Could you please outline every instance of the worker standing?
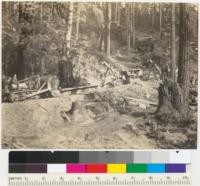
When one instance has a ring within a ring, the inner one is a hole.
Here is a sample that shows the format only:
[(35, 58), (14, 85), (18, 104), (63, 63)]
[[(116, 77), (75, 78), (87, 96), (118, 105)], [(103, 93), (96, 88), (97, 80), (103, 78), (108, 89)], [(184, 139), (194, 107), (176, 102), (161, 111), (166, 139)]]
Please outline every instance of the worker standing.
[(17, 79), (17, 75), (15, 73), (12, 79), (12, 90), (15, 90), (19, 88), (19, 84)]
[(6, 102), (8, 101), (9, 103), (10, 99), (10, 94), (11, 84), (12, 78), (10, 77), (6, 78), (5, 78), (2, 88), (3, 88), (3, 92), (2, 96), (3, 94), (2, 100)]

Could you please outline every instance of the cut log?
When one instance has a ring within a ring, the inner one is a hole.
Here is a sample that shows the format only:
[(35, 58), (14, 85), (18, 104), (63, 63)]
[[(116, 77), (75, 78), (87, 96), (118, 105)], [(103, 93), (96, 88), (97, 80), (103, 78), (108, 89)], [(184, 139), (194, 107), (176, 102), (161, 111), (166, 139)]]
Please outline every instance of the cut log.
[(26, 83), (19, 83), (18, 85), (18, 89), (28, 89), (28, 87)]
[(145, 100), (131, 97), (127, 97), (126, 95), (125, 99), (129, 99), (134, 101), (148, 104), (154, 106), (158, 106), (158, 103)]
[(91, 86), (86, 86), (74, 87), (61, 89), (61, 92), (65, 92), (69, 91), (78, 90), (92, 88), (96, 88), (99, 86), (97, 85), (89, 85)]

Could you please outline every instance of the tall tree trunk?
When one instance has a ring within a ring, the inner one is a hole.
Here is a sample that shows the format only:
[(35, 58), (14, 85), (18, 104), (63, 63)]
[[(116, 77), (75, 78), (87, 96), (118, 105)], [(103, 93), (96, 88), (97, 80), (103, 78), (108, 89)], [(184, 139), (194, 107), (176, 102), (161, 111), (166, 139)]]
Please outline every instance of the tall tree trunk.
[(19, 80), (24, 79), (25, 77), (25, 67), (24, 54), (24, 50), (25, 48), (19, 44), (17, 51), (17, 57), (16, 72), (17, 76)]
[(152, 26), (151, 24), (152, 28), (152, 32), (154, 30), (155, 24), (155, 3), (152, 3)]
[(43, 3), (40, 3), (40, 11), (39, 9), (40, 15), (40, 19), (42, 22), (43, 16)]
[(79, 29), (80, 15), (80, 9), (81, 3), (77, 3), (77, 9), (76, 22), (76, 38), (75, 36), (76, 44), (79, 38)]
[(9, 11), (11, 16), (16, 15), (16, 12), (14, 11), (16, 11), (14, 7), (14, 3), (13, 1), (10, 5)]
[(120, 24), (121, 18), (121, 14), (120, 3), (118, 3), (118, 18), (117, 16), (118, 27)]
[(31, 72), (31, 76), (35, 75), (34, 74), (34, 65), (33, 58), (31, 58), (31, 62), (30, 66), (31, 70), (30, 68)]
[[(70, 1), (69, 4), (69, 10), (67, 28), (66, 37), (66, 41), (65, 39), (66, 44), (65, 46), (65, 42), (62, 46), (64, 56), (63, 57), (59, 62), (59, 66), (58, 68), (59, 74), (60, 86), (63, 88), (70, 87), (74, 85), (73, 70), (72, 59), (69, 54), (70, 52), (71, 45), (71, 41), (73, 18), (73, 2)], [(66, 56), (68, 57), (65, 57)]]
[(51, 12), (50, 21), (51, 19), (54, 15), (54, 2), (51, 2), (51, 6), (50, 10), (51, 8)]
[(100, 34), (99, 45), (99, 50), (102, 51), (103, 51), (104, 37), (105, 33), (104, 35), (105, 30), (102, 26), (102, 30)]
[(106, 4), (106, 56), (109, 57), (110, 57), (110, 44), (111, 46), (110, 42), (112, 41), (110, 41), (111, 37), (110, 39), (111, 31), (110, 33), (111, 29), (111, 4), (112, 3), (108, 2)]
[(159, 3), (159, 28), (160, 36), (160, 40), (162, 37), (162, 3)]
[(9, 11), (9, 2), (4, 1), (3, 3), (2, 1), (2, 9), (4, 10), (4, 14), (8, 15)]
[(21, 23), (22, 23), (23, 17), (23, 4), (19, 2), (18, 5), (18, 22)]
[(185, 3), (181, 3), (180, 6), (180, 28), (179, 33), (180, 37), (179, 46), (179, 51), (178, 70), (178, 82), (180, 86), (182, 91), (183, 101), (183, 113), (185, 117), (187, 117), (188, 111), (189, 90), (189, 26), (188, 21), (187, 6)]
[(73, 2), (69, 2), (69, 13), (68, 22), (67, 27), (68, 25), (67, 29), (66, 38), (66, 43), (67, 53), (68, 55), (69, 51), (71, 44), (71, 39), (72, 31), (73, 17)]
[(176, 11), (176, 7), (175, 3), (172, 3), (171, 21), (171, 78), (175, 83), (176, 79), (176, 72), (175, 74), (176, 70), (176, 32), (175, 27), (176, 21), (175, 23)]
[(136, 47), (136, 46), (135, 42), (136, 44), (136, 26), (135, 23), (136, 25), (135, 20), (135, 15), (136, 17), (135, 12), (135, 3), (132, 3), (132, 45), (134, 52)]
[(130, 32), (130, 5), (131, 4), (127, 3), (127, 45), (128, 53), (130, 53), (130, 49), (131, 39), (130, 35), (131, 37)]
[[(22, 34), (20, 29), (19, 33), (20, 32), (18, 44), (17, 51), (17, 55), (16, 70), (15, 72), (19, 80), (20, 79), (26, 78), (25, 77), (25, 66), (24, 55), (25, 45), (23, 44), (23, 40), (24, 36)], [(18, 21), (20, 25), (23, 21), (23, 4), (21, 3), (19, 3), (18, 8)]]
[[(132, 22), (133, 18), (133, 12), (132, 3), (130, 3), (130, 18), (129, 22), (130, 32), (130, 39), (132, 39), (132, 38), (133, 28), (133, 20)], [(131, 40), (130, 44), (131, 43), (132, 45), (132, 40)]]
[(43, 76), (45, 73), (45, 59), (43, 57), (41, 60), (41, 69), (40, 70), (42, 71), (40, 71)]
[(108, 23), (107, 18), (108, 20), (107, 13), (107, 4), (108, 3), (104, 2), (103, 1), (102, 6), (104, 17), (104, 22), (103, 26), (102, 39), (101, 45), (102, 49), (103, 52), (103, 49), (106, 54), (107, 49), (107, 21)]
[(115, 5), (115, 22), (119, 21), (118, 20), (118, 2), (116, 2)]

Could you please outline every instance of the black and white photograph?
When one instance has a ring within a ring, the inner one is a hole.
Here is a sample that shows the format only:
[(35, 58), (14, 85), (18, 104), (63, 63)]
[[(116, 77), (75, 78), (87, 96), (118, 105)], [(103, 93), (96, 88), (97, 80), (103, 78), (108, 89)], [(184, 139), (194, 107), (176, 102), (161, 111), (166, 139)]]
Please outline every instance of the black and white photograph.
[(1, 81), (2, 85), (1, 94), (1, 108), (2, 148), (7, 149), (124, 149), (197, 149), (198, 61), (198, 3), (141, 2), (109, 2), (37, 1), (2, 1), (1, 47), (2, 54), (1, 69)]

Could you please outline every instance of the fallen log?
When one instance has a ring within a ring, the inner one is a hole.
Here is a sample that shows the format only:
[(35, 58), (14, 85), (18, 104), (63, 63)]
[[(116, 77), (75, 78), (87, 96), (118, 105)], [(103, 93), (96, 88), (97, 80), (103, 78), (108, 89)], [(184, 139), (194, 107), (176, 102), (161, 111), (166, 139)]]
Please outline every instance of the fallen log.
[(159, 73), (161, 75), (162, 74), (161, 70), (157, 64), (153, 63), (154, 62), (150, 59), (149, 61), (155, 68)]
[(71, 120), (67, 113), (65, 111), (61, 111), (61, 115), (63, 119), (65, 119), (69, 122), (71, 122)]
[(24, 80), (19, 80), (18, 83), (25, 82), (23, 81), (28, 81), (29, 80), (37, 77), (37, 75), (27, 78), (23, 79)]
[(45, 81), (41, 86), (38, 91), (42, 90), (47, 83), (47, 81)]
[(35, 104), (37, 105), (47, 112), (49, 113), (49, 111), (43, 106), (38, 103)]
[(97, 85), (89, 85), (91, 86), (86, 86), (74, 87), (61, 89), (61, 92), (65, 92), (69, 91), (78, 90), (92, 88), (96, 88), (99, 86)]
[(33, 92), (37, 92), (37, 90), (18, 90), (10, 92), (14, 94), (20, 93), (24, 93)]
[(27, 99), (41, 94), (47, 92), (51, 90), (52, 89), (43, 89), (45, 90), (38, 91), (35, 93), (27, 95), (24, 99)]
[(110, 65), (105, 61), (103, 61), (102, 64), (104, 65), (114, 73), (115, 76), (117, 72), (113, 69), (111, 65)]
[(158, 103), (145, 100), (136, 98), (128, 97), (127, 96), (123, 98), (128, 99), (138, 102), (140, 102), (144, 103), (154, 106), (158, 106)]

